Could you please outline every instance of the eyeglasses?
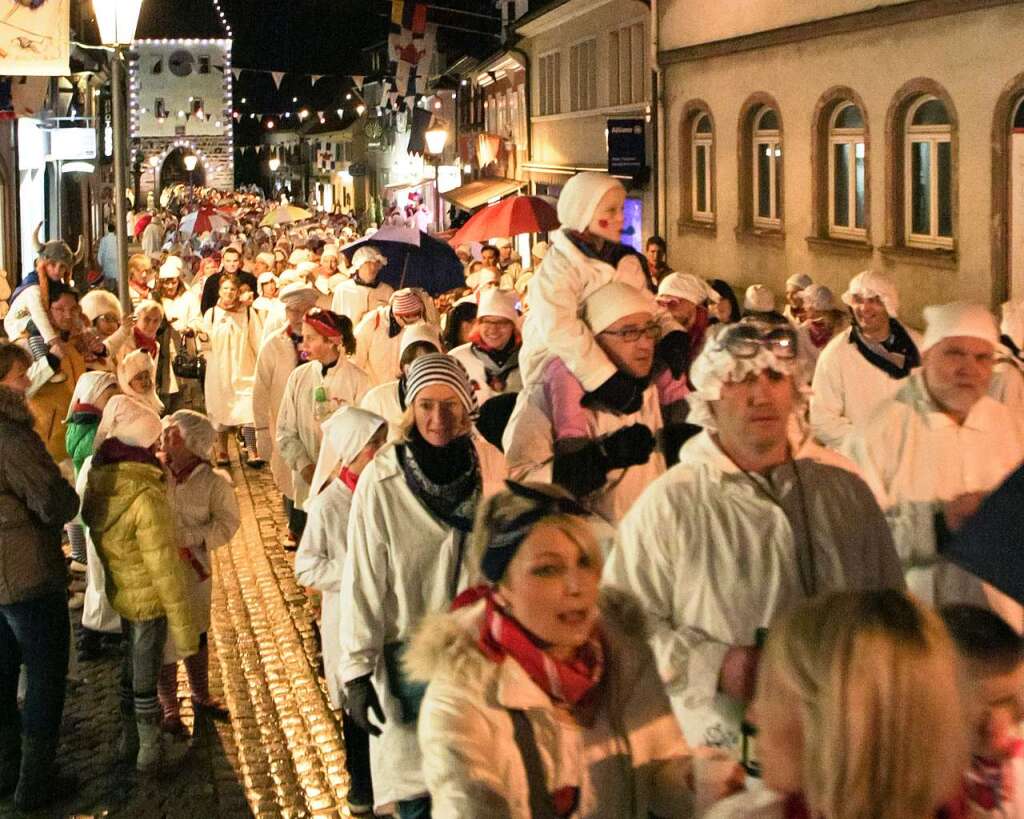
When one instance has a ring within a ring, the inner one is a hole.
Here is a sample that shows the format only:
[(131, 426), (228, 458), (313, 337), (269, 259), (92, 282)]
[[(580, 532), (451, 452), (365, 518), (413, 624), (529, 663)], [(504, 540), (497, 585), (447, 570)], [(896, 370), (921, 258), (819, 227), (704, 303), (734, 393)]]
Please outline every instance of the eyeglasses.
[(617, 331), (607, 330), (603, 331), (598, 335), (604, 335), (617, 336), (626, 342), (631, 343), (638, 341), (641, 337), (645, 337), (649, 339), (656, 339), (660, 338), (662, 331), (660, 325), (654, 322), (652, 322), (640, 327), (631, 326)]
[(764, 322), (744, 320), (726, 327), (716, 340), (716, 349), (726, 350), (738, 359), (754, 358), (761, 349), (767, 349), (778, 358), (788, 360), (796, 358), (798, 339), (796, 331), (791, 325), (769, 324)]

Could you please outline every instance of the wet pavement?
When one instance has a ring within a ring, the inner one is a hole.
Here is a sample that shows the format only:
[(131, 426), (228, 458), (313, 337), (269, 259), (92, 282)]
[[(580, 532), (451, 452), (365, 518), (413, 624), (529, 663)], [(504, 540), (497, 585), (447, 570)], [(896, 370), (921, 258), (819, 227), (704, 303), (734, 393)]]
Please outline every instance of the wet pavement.
[[(286, 530), (282, 509), (269, 470), (240, 469), (236, 456), (232, 470), (242, 514), (242, 526), (232, 542), (215, 552), (210, 681), (211, 692), (231, 709), (231, 721), (216, 724), (204, 717), (195, 725), (183, 666), (179, 667), (183, 722), (194, 732), (193, 749), (179, 769), (154, 777), (138, 776), (131, 766), (117, 764), (113, 754), (119, 729), (117, 683), (120, 660), (115, 651), (102, 659), (72, 668), (59, 756), (63, 768), (79, 778), (81, 785), (74, 799), (31, 816), (194, 817), (258, 817), (349, 816), (346, 798), (348, 786), (339, 714), (330, 708), (324, 685), (317, 673), (319, 657), (313, 622), (314, 606), (293, 577), (292, 556), (281, 544)], [(0, 819), (21, 816), (9, 800), (0, 802)]]

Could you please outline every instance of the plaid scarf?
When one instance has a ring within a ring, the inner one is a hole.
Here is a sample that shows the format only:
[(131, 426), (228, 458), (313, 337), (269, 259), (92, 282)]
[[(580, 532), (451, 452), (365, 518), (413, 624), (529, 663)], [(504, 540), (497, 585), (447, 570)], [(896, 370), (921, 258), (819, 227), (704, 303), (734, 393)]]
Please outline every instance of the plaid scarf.
[(485, 591), (486, 608), (478, 645), (485, 655), (494, 662), (499, 662), (510, 656), (520, 664), (534, 682), (555, 702), (575, 706), (594, 690), (601, 679), (604, 669), (604, 649), (599, 630), (595, 630), (588, 642), (579, 648), (574, 659), (565, 662), (552, 658), (520, 623), (500, 607), (494, 597), (492, 588)]

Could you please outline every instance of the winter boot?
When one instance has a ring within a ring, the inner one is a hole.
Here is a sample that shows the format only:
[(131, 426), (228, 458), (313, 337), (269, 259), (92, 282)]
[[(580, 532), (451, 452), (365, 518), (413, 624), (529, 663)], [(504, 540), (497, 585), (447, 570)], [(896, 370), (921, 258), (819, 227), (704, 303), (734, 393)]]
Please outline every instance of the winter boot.
[(44, 738), (25, 736), (22, 740), (22, 748), (20, 774), (14, 797), (15, 806), (21, 811), (30, 812), (70, 797), (77, 790), (78, 782), (72, 778), (58, 775), (54, 765), (57, 743), (57, 738)]
[(122, 722), (122, 729), (118, 740), (116, 752), (118, 761), (124, 763), (134, 763), (139, 753), (140, 741), (138, 728), (133, 709), (129, 714), (122, 710), (121, 716)]
[(159, 716), (155, 719), (141, 720), (137, 723), (140, 745), (135, 768), (141, 773), (148, 774), (154, 774), (162, 772), (177, 765), (182, 761), (188, 750), (187, 744), (175, 742), (162, 733)]
[(18, 728), (14, 727), (10, 730), (6, 730), (0, 734), (0, 798), (5, 798), (13, 794), (18, 783), (21, 760), (21, 737)]

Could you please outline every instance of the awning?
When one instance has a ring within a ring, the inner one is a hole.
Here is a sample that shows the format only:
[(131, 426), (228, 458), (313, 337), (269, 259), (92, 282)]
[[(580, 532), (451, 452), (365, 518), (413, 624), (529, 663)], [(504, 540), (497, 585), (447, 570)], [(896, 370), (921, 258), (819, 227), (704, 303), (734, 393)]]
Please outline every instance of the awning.
[(526, 183), (508, 178), (482, 178), (446, 192), (442, 193), (442, 197), (460, 209), (471, 212), (485, 205), (489, 202), (519, 191)]
[(433, 178), (424, 178), (417, 181), (409, 182), (403, 182), (385, 186), (383, 190), (385, 194), (394, 193), (402, 190), (420, 187), (434, 182)]

